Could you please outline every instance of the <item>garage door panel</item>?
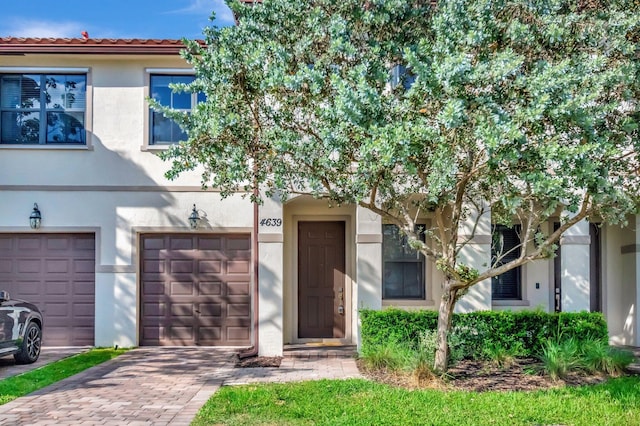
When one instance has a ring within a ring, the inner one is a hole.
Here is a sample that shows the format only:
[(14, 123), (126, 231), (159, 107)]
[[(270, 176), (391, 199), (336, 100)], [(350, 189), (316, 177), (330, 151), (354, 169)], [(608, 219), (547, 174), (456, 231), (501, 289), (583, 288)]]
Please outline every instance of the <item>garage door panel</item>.
[(0, 259), (3, 266), (0, 270), (0, 283), (14, 298), (25, 299), (39, 307), (43, 313), (44, 321), (43, 344), (47, 346), (58, 345), (94, 345), (95, 300), (95, 235), (89, 234), (0, 234)]
[(205, 236), (198, 239), (198, 250), (214, 250), (218, 251), (223, 249), (223, 238), (218, 236), (213, 236), (209, 237)]
[(200, 295), (222, 295), (222, 283), (218, 281), (208, 281), (202, 282), (202, 280), (199, 284)]
[(221, 341), (223, 336), (222, 331), (222, 327), (218, 326), (204, 326), (199, 328), (199, 336), (198, 336), (201, 341)]
[(249, 282), (229, 282), (227, 288), (229, 296), (230, 295), (249, 295), (250, 287), (250, 286)]
[(73, 289), (73, 294), (76, 296), (84, 296), (91, 297), (93, 300), (95, 293), (95, 285), (93, 281), (73, 281), (72, 285)]
[(12, 272), (13, 268), (13, 263), (11, 260), (5, 259), (1, 259), (0, 257), (0, 274), (4, 274), (3, 273), (7, 274)]
[(192, 250), (194, 247), (194, 239), (192, 236), (182, 237), (177, 237), (173, 236), (175, 237), (170, 238), (168, 247), (169, 246), (171, 250)]
[(184, 317), (192, 319), (195, 312), (193, 304), (189, 303), (172, 303), (170, 309), (171, 315), (174, 319), (174, 321), (176, 317)]
[(143, 263), (142, 273), (164, 273), (165, 271), (164, 267), (165, 265), (163, 261), (161, 260), (145, 260)]
[(56, 273), (67, 274), (72, 270), (70, 267), (70, 259), (51, 259), (49, 260), (45, 260), (45, 272), (48, 274)]
[(227, 306), (227, 317), (246, 317), (250, 315), (250, 308), (249, 303), (229, 303)]
[(70, 247), (70, 242), (69, 238), (63, 237), (51, 237), (46, 240), (46, 246), (47, 250), (51, 251), (60, 250), (68, 250)]
[(199, 305), (200, 317), (222, 317), (222, 303), (200, 303)]
[(148, 296), (151, 295), (163, 295), (165, 291), (165, 286), (164, 282), (158, 281), (146, 281), (142, 283), (142, 290), (143, 294)]
[(27, 237), (22, 237), (17, 240), (17, 247), (18, 251), (27, 251), (32, 252), (40, 250), (42, 243), (42, 238), (39, 236), (29, 236)]
[(73, 316), (79, 320), (83, 319), (85, 320), (89, 319), (92, 323), (94, 319), (94, 314), (95, 308), (93, 303), (73, 303)]
[(244, 341), (249, 339), (249, 332), (248, 325), (242, 325), (237, 327), (232, 326), (226, 328), (227, 334), (227, 340), (232, 342), (237, 341)]
[(166, 304), (162, 302), (156, 301), (145, 301), (142, 305), (142, 315), (150, 320), (154, 317), (164, 317), (166, 314)]
[(194, 273), (194, 265), (192, 260), (170, 260), (169, 265), (170, 265), (169, 272), (170, 274), (189, 273)]
[(169, 338), (175, 341), (182, 342), (188, 344), (188, 342), (194, 341), (194, 328), (189, 326), (172, 325), (169, 331)]
[(95, 270), (95, 261), (92, 259), (81, 259), (79, 260), (77, 259), (72, 262), (73, 268), (74, 273), (79, 274), (85, 273), (89, 274), (93, 274)]
[(179, 296), (191, 295), (195, 295), (195, 287), (193, 281), (171, 281), (169, 287), (170, 295)]
[(227, 240), (227, 249), (232, 250), (237, 250), (250, 251), (250, 237), (246, 236), (241, 236), (239, 237), (229, 237)]
[[(159, 235), (141, 236), (141, 263), (143, 271), (141, 278), (141, 345), (248, 345), (250, 340), (250, 277), (250, 235), (165, 235), (161, 245)], [(157, 262), (152, 273), (146, 272), (147, 262)], [(229, 334), (229, 326), (246, 330)], [(230, 244), (247, 250), (237, 251), (229, 249)], [(230, 334), (234, 340), (227, 341)], [(161, 308), (159, 301), (165, 302)]]
[(248, 274), (250, 271), (250, 260), (232, 260), (227, 262), (227, 274)]
[(55, 281), (47, 280), (45, 284), (45, 294), (50, 295), (60, 295), (64, 296), (70, 293), (70, 283), (67, 281)]
[(41, 267), (42, 262), (38, 259), (17, 259), (17, 272), (24, 274), (26, 273), (31, 274), (41, 274), (42, 265)]
[(222, 273), (222, 268), (223, 262), (220, 260), (198, 260), (198, 273)]

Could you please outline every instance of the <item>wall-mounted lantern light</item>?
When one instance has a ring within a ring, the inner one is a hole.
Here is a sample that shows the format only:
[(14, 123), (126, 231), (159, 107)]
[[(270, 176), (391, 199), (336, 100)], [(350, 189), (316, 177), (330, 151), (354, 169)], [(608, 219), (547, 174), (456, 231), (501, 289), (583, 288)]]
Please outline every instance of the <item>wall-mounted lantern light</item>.
[(33, 211), (31, 213), (29, 219), (29, 221), (31, 229), (39, 229), (41, 224), (41, 220), (42, 218), (41, 213), (38, 207), (37, 203), (34, 203)]
[(200, 220), (200, 217), (196, 208), (196, 206), (194, 203), (192, 211), (189, 217), (188, 218), (191, 230), (192, 229), (196, 229)]

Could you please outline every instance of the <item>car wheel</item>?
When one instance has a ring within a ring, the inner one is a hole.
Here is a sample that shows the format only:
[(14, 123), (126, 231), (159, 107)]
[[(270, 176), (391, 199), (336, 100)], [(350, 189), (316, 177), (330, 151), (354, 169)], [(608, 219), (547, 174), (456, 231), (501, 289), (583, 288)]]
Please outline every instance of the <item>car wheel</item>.
[(13, 356), (17, 364), (29, 364), (35, 362), (38, 358), (40, 354), (42, 337), (42, 332), (40, 326), (37, 324), (32, 322), (28, 324), (21, 347), (19, 352)]

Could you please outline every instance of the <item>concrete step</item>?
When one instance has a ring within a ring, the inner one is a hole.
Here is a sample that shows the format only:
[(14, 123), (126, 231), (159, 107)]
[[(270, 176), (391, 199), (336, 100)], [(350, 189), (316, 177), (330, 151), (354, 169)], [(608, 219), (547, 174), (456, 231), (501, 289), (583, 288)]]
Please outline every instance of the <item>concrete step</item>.
[(285, 345), (283, 349), (283, 356), (286, 358), (308, 359), (327, 358), (354, 358), (357, 354), (357, 349), (356, 345), (338, 345), (316, 344), (294, 344), (292, 345)]

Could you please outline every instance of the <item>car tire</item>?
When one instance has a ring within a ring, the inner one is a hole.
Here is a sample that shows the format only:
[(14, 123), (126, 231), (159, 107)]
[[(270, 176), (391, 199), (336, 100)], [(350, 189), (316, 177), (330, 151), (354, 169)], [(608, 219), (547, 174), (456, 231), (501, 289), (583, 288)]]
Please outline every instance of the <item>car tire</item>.
[(37, 323), (31, 322), (27, 326), (19, 353), (14, 354), (14, 358), (17, 364), (29, 364), (35, 362), (39, 357), (41, 349), (42, 335), (42, 331), (40, 327)]

